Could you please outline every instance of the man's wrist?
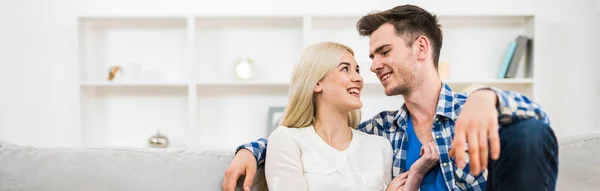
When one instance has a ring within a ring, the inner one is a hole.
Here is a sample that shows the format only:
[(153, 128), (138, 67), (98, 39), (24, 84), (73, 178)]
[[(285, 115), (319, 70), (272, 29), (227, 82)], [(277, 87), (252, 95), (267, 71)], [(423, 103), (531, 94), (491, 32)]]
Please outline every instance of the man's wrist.
[(236, 152), (236, 156), (237, 155), (241, 153), (247, 152), (249, 154), (254, 155), (250, 149), (246, 148), (241, 148)]
[(493, 107), (497, 107), (499, 102), (498, 100), (498, 96), (497, 92), (490, 88), (482, 88), (472, 93), (473, 95), (471, 96), (484, 99), (493, 105)]
[(241, 146), (237, 148), (235, 153), (234, 156), (234, 157), (240, 154), (241, 153), (249, 152), (247, 153), (251, 155), (257, 160), (258, 160), (256, 155), (252, 152), (252, 149), (242, 146)]

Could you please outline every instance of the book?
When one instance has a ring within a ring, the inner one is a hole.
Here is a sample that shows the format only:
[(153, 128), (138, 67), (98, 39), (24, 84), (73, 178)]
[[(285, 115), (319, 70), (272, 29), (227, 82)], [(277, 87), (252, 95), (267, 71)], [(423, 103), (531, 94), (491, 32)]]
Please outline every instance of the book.
[(503, 61), (501, 65), (498, 73), (497, 78), (505, 78), (507, 72), (509, 67), (512, 60), (512, 58), (516, 49), (517, 45), (516, 41), (514, 41), (509, 44), (509, 45), (504, 56)]
[(532, 39), (528, 37), (524, 36), (518, 36), (508, 47), (497, 77), (500, 78), (513, 78), (515, 77), (521, 60), (524, 55), (528, 53), (529, 48)]

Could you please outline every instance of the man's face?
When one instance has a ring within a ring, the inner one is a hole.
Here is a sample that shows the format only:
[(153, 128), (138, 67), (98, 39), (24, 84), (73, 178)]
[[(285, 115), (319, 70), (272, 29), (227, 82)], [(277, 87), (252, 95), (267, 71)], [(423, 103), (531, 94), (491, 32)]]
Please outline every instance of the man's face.
[(369, 45), (370, 56), (372, 60), (372, 64), (370, 70), (375, 73), (384, 87), (386, 95), (390, 96), (402, 94), (403, 95), (410, 93), (415, 78), (416, 60), (415, 53), (411, 47), (407, 47), (405, 40), (397, 35), (396, 34), (394, 26), (392, 24), (386, 23), (371, 34)]

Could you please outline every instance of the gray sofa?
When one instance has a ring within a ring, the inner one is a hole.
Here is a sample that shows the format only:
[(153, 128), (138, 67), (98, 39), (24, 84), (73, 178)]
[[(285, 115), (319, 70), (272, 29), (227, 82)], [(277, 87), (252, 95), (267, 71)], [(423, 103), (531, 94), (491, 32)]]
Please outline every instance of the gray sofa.
[[(184, 191), (191, 190), (220, 190), (225, 169), (232, 160), (233, 152), (204, 151), (187, 149), (150, 149), (112, 148), (44, 148), (25, 147), (4, 142), (0, 142), (0, 191), (24, 190), (49, 191), (68, 191), (72, 190), (93, 191), (122, 190), (127, 191), (178, 190)], [(241, 190), (241, 184), (237, 190)]]
[[(174, 149), (141, 149), (119, 148), (42, 148), (25, 147), (4, 142), (0, 142), (0, 191), (17, 190), (84, 190), (88, 191), (107, 190), (147, 191), (152, 190), (220, 190), (224, 171), (232, 159), (233, 151), (226, 152)], [(597, 190), (600, 186), (600, 134), (596, 134), (560, 140), (560, 168), (558, 186), (558, 190)], [(257, 184), (253, 190), (261, 190), (265, 184)]]

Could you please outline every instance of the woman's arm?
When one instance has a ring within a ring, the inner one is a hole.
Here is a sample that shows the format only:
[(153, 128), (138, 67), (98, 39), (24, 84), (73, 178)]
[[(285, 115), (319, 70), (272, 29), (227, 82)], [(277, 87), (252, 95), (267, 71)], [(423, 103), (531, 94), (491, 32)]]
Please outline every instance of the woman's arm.
[(414, 191), (419, 190), (422, 181), (427, 172), (436, 167), (439, 163), (439, 153), (437, 150), (437, 146), (433, 140), (423, 145), (421, 151), (421, 156), (418, 160), (413, 163), (408, 172), (408, 177), (405, 185), (403, 191)]
[(304, 191), (308, 190), (305, 179), (303, 175), (303, 166), (301, 160), (301, 153), (300, 149), (293, 138), (287, 134), (285, 127), (279, 127), (269, 136), (269, 147), (267, 150), (265, 165), (265, 175), (269, 189), (272, 191), (290, 191), (295, 190), (300, 191)]

